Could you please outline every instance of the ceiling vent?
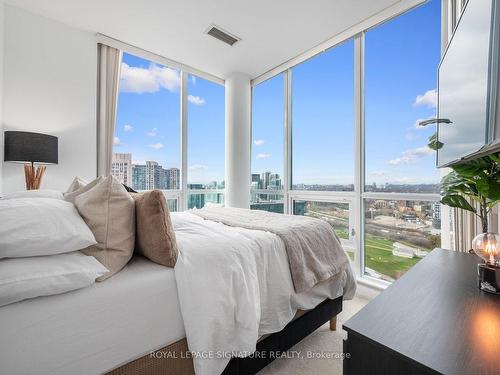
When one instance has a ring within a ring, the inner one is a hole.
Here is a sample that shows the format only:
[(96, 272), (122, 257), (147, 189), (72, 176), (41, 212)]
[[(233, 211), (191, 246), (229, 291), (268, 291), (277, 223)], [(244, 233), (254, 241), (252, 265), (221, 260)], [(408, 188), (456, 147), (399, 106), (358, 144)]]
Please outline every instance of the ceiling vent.
[(237, 42), (241, 40), (241, 39), (223, 30), (217, 26), (213, 25), (211, 25), (206, 32), (209, 35), (231, 46), (232, 46)]

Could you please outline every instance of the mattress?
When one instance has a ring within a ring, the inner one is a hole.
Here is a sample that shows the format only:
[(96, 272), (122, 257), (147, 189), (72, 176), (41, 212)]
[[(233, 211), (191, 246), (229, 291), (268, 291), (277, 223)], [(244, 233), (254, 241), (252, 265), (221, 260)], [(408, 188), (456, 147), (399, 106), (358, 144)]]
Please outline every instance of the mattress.
[[(0, 307), (0, 374), (16, 375), (45, 374), (102, 374), (156, 350), (178, 341), (186, 337), (179, 301), (174, 269), (158, 265), (142, 257), (134, 257), (124, 269), (110, 279), (87, 288), (58, 295), (36, 298)], [(280, 292), (290, 293), (290, 309), (295, 310), (310, 310), (327, 298), (335, 298), (343, 294), (347, 298), (352, 298), (355, 288), (355, 282), (350, 269), (316, 286), (312, 290), (298, 294), (293, 292), (290, 278), (288, 288)], [(183, 218), (190, 217), (201, 220), (193, 215), (171, 214), (179, 246), (184, 252), (205, 246), (210, 237), (202, 237), (198, 228), (179, 225)], [(286, 264), (286, 255), (281, 248), (282, 261)], [(275, 235), (268, 233), (264, 236), (272, 239)], [(203, 306), (198, 306), (197, 311), (203, 311)]]
[(151, 262), (141, 257), (135, 257), (121, 272), (104, 282), (95, 284), (90, 287), (59, 295), (41, 297), (12, 304), (0, 308), (0, 373), (12, 375), (47, 374), (101, 374), (150, 352), (175, 342), (186, 336), (178, 302), (174, 270)]

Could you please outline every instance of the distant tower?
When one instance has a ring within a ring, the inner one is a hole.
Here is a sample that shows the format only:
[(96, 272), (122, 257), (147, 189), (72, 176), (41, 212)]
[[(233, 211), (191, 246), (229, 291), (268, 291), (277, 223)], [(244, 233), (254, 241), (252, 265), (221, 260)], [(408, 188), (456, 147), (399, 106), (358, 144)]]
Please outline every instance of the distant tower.
[(126, 185), (132, 187), (132, 154), (128, 153), (114, 153), (112, 159), (111, 173), (117, 180)]
[(180, 170), (177, 168), (171, 168), (167, 170), (168, 178), (168, 189), (174, 190), (179, 189), (180, 183)]

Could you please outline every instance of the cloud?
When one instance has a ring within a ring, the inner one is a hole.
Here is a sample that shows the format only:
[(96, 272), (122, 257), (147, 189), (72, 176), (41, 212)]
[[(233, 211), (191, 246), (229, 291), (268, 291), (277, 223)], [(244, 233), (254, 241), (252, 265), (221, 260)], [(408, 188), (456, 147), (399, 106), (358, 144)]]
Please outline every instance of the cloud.
[(133, 131), (133, 126), (129, 124), (125, 124), (123, 127), (123, 131), (125, 132), (129, 132)]
[(388, 173), (386, 171), (380, 170), (373, 170), (375, 171), (371, 171), (370, 170), (369, 175), (379, 177), (386, 176)]
[(387, 163), (391, 165), (396, 166), (413, 163), (418, 159), (426, 156), (433, 155), (435, 151), (426, 146), (421, 147), (404, 151), (400, 157), (387, 161)]
[(188, 95), (188, 101), (196, 105), (202, 105), (206, 103), (205, 99), (198, 96)]
[(432, 89), (434, 90), (430, 90), (426, 91), (423, 95), (417, 95), (416, 100), (415, 98), (414, 106), (425, 106), (431, 108), (436, 108), (437, 104), (437, 89)]
[(113, 145), (115, 146), (119, 146), (121, 143), (120, 139), (118, 137), (114, 137)]
[(255, 140), (254, 141), (254, 145), (256, 146), (260, 146), (264, 144), (265, 142), (265, 140), (261, 139), (257, 139)]
[(165, 146), (163, 144), (158, 142), (159, 143), (151, 144), (148, 146), (150, 147), (157, 150), (161, 149)]
[(146, 133), (146, 134), (151, 137), (153, 137), (157, 136), (158, 132), (158, 129), (156, 128), (151, 129), (149, 132)]
[(152, 93), (157, 92), (162, 88), (175, 93), (180, 87), (180, 75), (179, 71), (166, 67), (162, 67), (152, 63), (148, 68), (136, 67), (132, 67), (125, 63), (122, 63), (121, 67), (120, 84), (120, 92), (136, 93), (140, 94), (145, 93)]
[(192, 171), (196, 172), (200, 171), (204, 171), (208, 169), (208, 166), (200, 164), (196, 164), (189, 166), (189, 170)]
[(257, 154), (256, 158), (259, 159), (266, 159), (272, 156), (270, 155), (272, 154), (266, 153), (260, 153), (258, 154)]
[(418, 182), (419, 182), (417, 178), (411, 177), (394, 177), (391, 181), (391, 183), (396, 184), (414, 184)]

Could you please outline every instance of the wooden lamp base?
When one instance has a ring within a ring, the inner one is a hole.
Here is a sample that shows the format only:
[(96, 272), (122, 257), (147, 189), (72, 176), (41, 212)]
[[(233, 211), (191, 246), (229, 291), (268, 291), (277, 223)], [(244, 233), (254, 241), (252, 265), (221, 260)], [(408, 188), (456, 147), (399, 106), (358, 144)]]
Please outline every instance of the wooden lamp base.
[(41, 183), (43, 175), (46, 169), (46, 166), (38, 166), (36, 169), (33, 163), (29, 164), (25, 164), (24, 167), (26, 187), (27, 190), (35, 190), (40, 188)]

